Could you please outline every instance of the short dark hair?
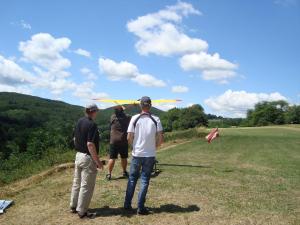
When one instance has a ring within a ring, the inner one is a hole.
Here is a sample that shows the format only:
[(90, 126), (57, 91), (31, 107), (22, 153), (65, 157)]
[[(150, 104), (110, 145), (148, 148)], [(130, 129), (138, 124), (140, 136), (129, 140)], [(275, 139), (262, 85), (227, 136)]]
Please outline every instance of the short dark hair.
[(88, 115), (90, 113), (99, 111), (99, 109), (96, 104), (89, 104), (91, 105), (87, 105), (85, 108), (85, 111)]

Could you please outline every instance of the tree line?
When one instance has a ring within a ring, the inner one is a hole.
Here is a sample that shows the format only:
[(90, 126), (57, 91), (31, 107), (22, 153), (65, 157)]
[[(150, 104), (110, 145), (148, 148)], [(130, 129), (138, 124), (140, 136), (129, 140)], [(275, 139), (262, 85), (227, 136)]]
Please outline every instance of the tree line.
[(247, 111), (247, 116), (245, 120), (241, 122), (241, 125), (246, 126), (262, 126), (271, 125), (294, 124), (300, 124), (300, 105), (290, 105), (285, 101), (281, 100), (279, 101), (265, 102), (267, 101), (257, 103), (254, 108)]

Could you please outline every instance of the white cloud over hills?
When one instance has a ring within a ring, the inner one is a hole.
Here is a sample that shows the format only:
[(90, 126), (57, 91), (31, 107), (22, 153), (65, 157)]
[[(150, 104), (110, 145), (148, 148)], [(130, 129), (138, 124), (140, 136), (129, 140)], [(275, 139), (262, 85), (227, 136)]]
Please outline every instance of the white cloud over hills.
[(254, 93), (243, 91), (233, 91), (229, 89), (224, 93), (218, 96), (209, 98), (204, 101), (206, 105), (212, 109), (215, 113), (220, 114), (224, 116), (245, 117), (248, 109), (252, 109), (256, 103), (263, 101), (268, 101), (287, 100), (287, 98), (277, 92), (271, 93)]
[(108, 97), (108, 94), (95, 91), (95, 83), (94, 81), (97, 77), (92, 71), (87, 68), (82, 68), (80, 72), (86, 76), (87, 81), (80, 83), (74, 82), (72, 75), (68, 70), (71, 66), (71, 61), (67, 58), (63, 56), (64, 52), (68, 51), (72, 41), (67, 37), (57, 38), (48, 33), (39, 33), (32, 36), (30, 40), (19, 42), (19, 50), (22, 54), (21, 60), (33, 68), (31, 71), (23, 69), (19, 64), (12, 60), (0, 55), (0, 79), (1, 83), (0, 87), (0, 91), (16, 92), (28, 94), (32, 93), (35, 90), (47, 90), (57, 98), (65, 92), (69, 92), (74, 96), (79, 98), (84, 102), (89, 101), (93, 98)]

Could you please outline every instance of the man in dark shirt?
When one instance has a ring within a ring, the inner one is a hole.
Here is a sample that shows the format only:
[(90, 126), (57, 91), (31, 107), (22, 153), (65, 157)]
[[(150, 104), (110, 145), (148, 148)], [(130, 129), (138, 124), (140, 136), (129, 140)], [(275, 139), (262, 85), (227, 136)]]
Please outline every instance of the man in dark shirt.
[(130, 116), (125, 114), (124, 111), (124, 107), (122, 106), (116, 106), (115, 108), (115, 112), (111, 117), (110, 125), (111, 129), (110, 134), (110, 159), (108, 165), (108, 174), (106, 175), (106, 179), (109, 180), (111, 179), (111, 174), (114, 167), (115, 161), (118, 157), (119, 153), (121, 157), (121, 164), (123, 171), (123, 176), (128, 178), (128, 174), (126, 170), (127, 166), (128, 151), (127, 130), (131, 118)]
[(79, 119), (75, 128), (74, 135), (75, 148), (77, 152), (76, 156), (75, 165), (75, 169), (72, 189), (70, 206), (73, 213), (78, 213), (80, 218), (88, 217), (90, 218), (96, 216), (93, 214), (88, 212), (88, 208), (93, 194), (96, 178), (97, 173), (97, 169), (103, 169), (103, 165), (98, 156), (99, 150), (99, 134), (97, 126), (94, 121), (98, 110), (98, 107), (94, 104), (93, 104), (86, 107), (86, 116)]

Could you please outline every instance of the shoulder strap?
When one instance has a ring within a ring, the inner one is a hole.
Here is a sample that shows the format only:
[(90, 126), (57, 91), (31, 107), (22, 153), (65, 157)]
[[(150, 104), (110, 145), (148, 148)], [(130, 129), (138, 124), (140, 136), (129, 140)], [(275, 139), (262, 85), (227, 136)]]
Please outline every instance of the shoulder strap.
[(154, 123), (157, 130), (157, 122), (150, 113), (149, 115), (150, 118)]
[(144, 115), (149, 117), (154, 123), (157, 130), (157, 122), (150, 113), (141, 113), (134, 122), (133, 125), (135, 130), (136, 125), (138, 121), (141, 117), (141, 116), (145, 116)]

